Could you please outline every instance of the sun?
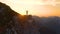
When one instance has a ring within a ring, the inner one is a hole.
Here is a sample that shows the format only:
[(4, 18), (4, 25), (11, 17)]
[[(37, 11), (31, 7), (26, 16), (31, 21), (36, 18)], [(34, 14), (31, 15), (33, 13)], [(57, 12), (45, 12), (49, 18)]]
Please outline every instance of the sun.
[(20, 10), (22, 11), (18, 11), (16, 12), (22, 15), (26, 15), (26, 10)]
[(26, 15), (25, 12), (20, 12), (21, 15)]

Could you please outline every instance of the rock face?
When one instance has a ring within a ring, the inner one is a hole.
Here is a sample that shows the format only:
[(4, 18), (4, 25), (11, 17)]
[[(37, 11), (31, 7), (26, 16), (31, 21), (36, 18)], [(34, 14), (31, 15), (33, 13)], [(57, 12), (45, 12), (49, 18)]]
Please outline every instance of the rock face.
[[(16, 34), (17, 32), (16, 28), (15, 30), (16, 25), (15, 27), (16, 21), (13, 19), (16, 19), (17, 16), (18, 18), (18, 15), (21, 15), (11, 9), (8, 5), (5, 4), (0, 2), (0, 34)], [(15, 18), (14, 17), (15, 15)], [(18, 22), (18, 21), (17, 20), (17, 22)]]

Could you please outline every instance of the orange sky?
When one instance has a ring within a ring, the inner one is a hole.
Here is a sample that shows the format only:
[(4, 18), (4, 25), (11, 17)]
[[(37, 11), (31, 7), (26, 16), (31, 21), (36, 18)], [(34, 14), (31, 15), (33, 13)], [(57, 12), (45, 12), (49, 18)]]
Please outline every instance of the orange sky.
[(3, 1), (5, 0), (0, 0), (2, 2), (7, 4), (8, 5), (14, 10), (19, 13), (24, 15), (26, 10), (30, 11), (29, 12), (29, 14), (39, 16), (46, 16), (44, 17), (49, 16), (60, 16), (60, 0), (7, 0)]

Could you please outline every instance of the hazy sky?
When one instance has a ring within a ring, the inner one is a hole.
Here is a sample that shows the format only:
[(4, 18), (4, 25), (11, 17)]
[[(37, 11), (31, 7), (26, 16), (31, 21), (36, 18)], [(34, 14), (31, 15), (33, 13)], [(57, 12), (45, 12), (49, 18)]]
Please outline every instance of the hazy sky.
[(0, 2), (6, 3), (8, 5), (14, 10), (19, 13), (21, 14), (25, 14), (25, 11), (28, 10), (30, 12), (28, 13), (32, 15), (43, 16), (60, 16), (60, 0), (0, 0)]

